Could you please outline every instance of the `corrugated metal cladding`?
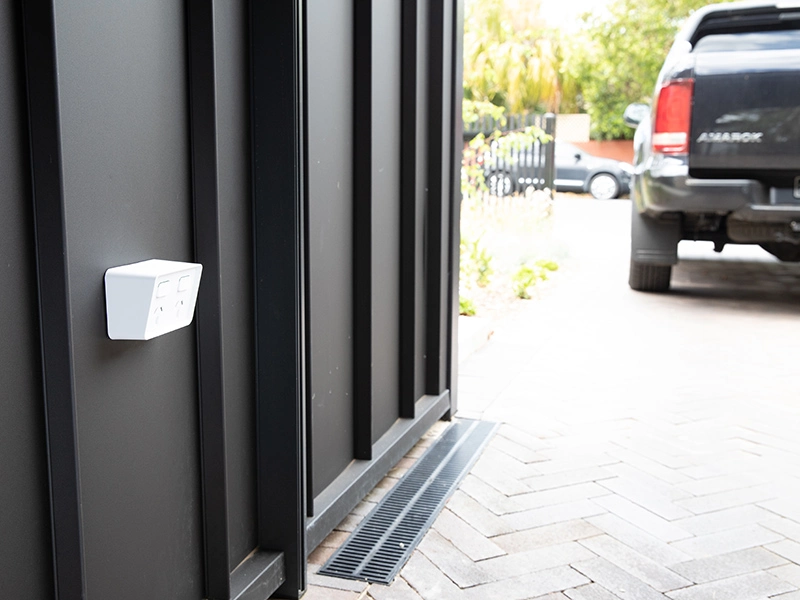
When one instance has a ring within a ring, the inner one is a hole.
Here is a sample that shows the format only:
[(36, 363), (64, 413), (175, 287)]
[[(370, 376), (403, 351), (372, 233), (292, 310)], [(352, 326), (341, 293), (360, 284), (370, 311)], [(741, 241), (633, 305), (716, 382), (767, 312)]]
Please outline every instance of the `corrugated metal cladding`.
[[(197, 0), (145, 0), (134, 4), (83, 0), (6, 1), (0, 8), (0, 355), (0, 532), (0, 579), (5, 595), (18, 599), (228, 599), (299, 598), (306, 586), (306, 556), (433, 423), (456, 411), (454, 296), (457, 283), (458, 206), (454, 195), (460, 144), (460, 37), (463, 0)], [(103, 273), (109, 268), (153, 258), (203, 263), (203, 273), (193, 325), (147, 341), (112, 341), (106, 336)]]

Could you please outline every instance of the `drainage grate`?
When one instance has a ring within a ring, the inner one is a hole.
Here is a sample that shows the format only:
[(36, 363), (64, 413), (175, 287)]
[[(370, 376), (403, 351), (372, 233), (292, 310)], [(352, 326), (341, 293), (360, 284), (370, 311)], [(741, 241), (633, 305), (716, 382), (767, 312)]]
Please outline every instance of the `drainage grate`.
[(442, 509), (446, 501), (474, 463), (496, 428), (495, 423), (459, 419), (450, 426), (359, 525), (347, 540), (332, 556), (319, 572), (323, 575), (387, 584), (392, 581)]

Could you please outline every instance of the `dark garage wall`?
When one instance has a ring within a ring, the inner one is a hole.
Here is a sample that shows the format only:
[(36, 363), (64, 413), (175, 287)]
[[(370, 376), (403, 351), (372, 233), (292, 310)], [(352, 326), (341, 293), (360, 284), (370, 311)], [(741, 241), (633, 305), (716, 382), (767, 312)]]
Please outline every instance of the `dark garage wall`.
[(131, 4), (68, 0), (56, 5), (64, 191), (73, 331), (75, 380), (87, 591), (91, 598), (200, 597), (203, 593), (195, 334), (191, 327), (145, 342), (108, 341), (104, 321), (103, 273), (107, 268), (153, 258), (193, 261), (184, 2), (153, 0)]
[[(452, 244), (448, 186), (448, 106), (458, 102), (446, 65), (455, 61), (448, 0), (195, 0), (145, 0), (135, 3), (98, 3), (87, 0), (14, 0), (0, 6), (0, 307), (0, 456), (0, 588), (5, 596), (27, 600), (183, 599), (258, 600), (271, 596), (298, 598), (306, 586), (306, 557), (433, 424), (453, 408), (452, 377), (442, 369), (452, 345), (448, 244)], [(192, 325), (144, 342), (107, 339), (103, 274), (109, 268), (152, 258), (202, 263), (204, 272)]]
[(373, 3), (372, 42), (372, 201), (373, 205), (372, 226), (373, 251), (372, 278), (373, 325), (372, 334), (373, 369), (373, 412), (372, 443), (376, 442), (384, 435), (399, 416), (399, 364), (400, 235), (400, 204), (401, 96), (399, 70), (401, 63), (401, 0), (385, 0)]
[(220, 224), (222, 275), (221, 279), (225, 415), (227, 430), (227, 453), (230, 550), (230, 569), (236, 568), (258, 544), (256, 521), (256, 489), (254, 375), (254, 320), (251, 300), (253, 296), (252, 273), (252, 214), (250, 194), (250, 159), (248, 73), (241, 65), (248, 65), (248, 42), (247, 2), (216, 2), (214, 15), (217, 34), (216, 53), (216, 76), (221, 92), (217, 96)]
[(0, 305), (3, 309), (0, 315), (0, 458), (0, 531), (3, 539), (0, 543), (0, 588), (5, 597), (23, 600), (38, 600), (52, 596), (52, 583), (46, 453), (44, 441), (44, 408), (41, 391), (37, 304), (36, 297), (32, 206), (30, 194), (24, 99), (24, 80), (18, 10), (13, 2), (2, 2), (0, 6), (0, 258)]
[[(428, 104), (429, 78), (430, 27), (429, 22), (430, 0), (419, 0), (418, 9), (417, 69), (415, 78), (417, 87), (416, 102), (417, 109), (415, 171), (415, 197), (416, 205), (415, 244), (420, 248), (424, 247), (427, 228), (426, 209), (428, 202), (428, 185), (427, 172), (429, 160), (428, 146), (429, 118), (430, 108)], [(426, 335), (426, 315), (424, 310), (426, 295), (425, 257), (423, 252), (417, 252), (416, 257), (414, 286), (416, 311), (415, 322), (415, 374), (414, 397), (418, 398), (425, 393)]]
[(315, 496), (336, 478), (353, 458), (353, 366), (352, 343), (353, 321), (352, 295), (353, 177), (353, 13), (351, 0), (309, 0), (307, 17), (308, 109), (308, 207), (309, 315), (310, 343), (309, 368), (311, 373), (309, 402), (312, 416), (311, 454), (327, 459), (313, 465), (311, 483)]
[(452, 379), (449, 364), (453, 328), (451, 295), (458, 254), (452, 255), (453, 199), (453, 108), (461, 86), (454, 83), (456, 41), (452, 3), (444, 0), (370, 0), (363, 2), (309, 0), (307, 17), (307, 207), (308, 363), (308, 467), (310, 476), (308, 548), (312, 550), (364, 495), (358, 491), (368, 489), (400, 458), (420, 429), (450, 410)]

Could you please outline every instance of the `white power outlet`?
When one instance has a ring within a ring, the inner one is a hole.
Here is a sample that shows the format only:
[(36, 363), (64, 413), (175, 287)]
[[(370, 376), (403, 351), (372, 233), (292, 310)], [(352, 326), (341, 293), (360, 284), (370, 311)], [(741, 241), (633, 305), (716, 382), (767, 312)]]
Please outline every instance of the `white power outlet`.
[(108, 269), (105, 274), (107, 329), (109, 338), (113, 340), (148, 340), (189, 325), (193, 318), (202, 269), (200, 264), (152, 259), (141, 262)]

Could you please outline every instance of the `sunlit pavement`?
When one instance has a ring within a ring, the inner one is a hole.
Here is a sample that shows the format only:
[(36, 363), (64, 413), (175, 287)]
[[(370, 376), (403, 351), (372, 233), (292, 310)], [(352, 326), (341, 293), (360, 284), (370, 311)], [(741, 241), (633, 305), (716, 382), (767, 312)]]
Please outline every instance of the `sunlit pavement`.
[[(512, 317), (495, 323), (492, 338), (460, 364), (458, 416), (491, 420), (505, 424), (391, 587), (351, 583), (313, 575), (308, 598), (436, 599), (441, 598), (583, 600), (713, 599), (800, 599), (800, 382), (800, 265), (781, 264), (756, 247), (729, 247), (719, 256), (707, 245), (685, 243), (680, 247), (681, 264), (674, 269), (672, 291), (667, 294), (638, 294), (627, 287), (630, 203), (566, 197), (557, 201), (552, 242), (563, 264), (556, 284)], [(322, 562), (333, 546), (332, 540), (318, 550), (312, 562)], [(362, 514), (379, 493), (358, 509)]]

